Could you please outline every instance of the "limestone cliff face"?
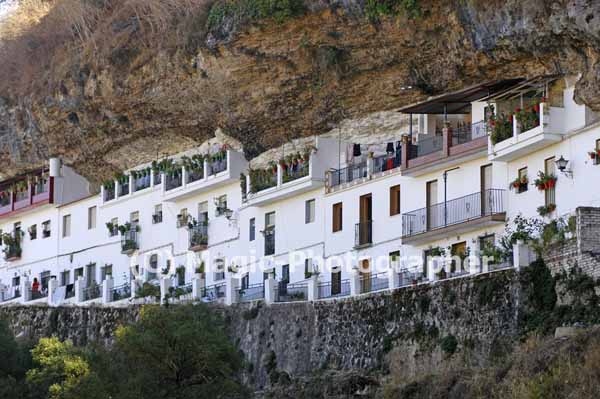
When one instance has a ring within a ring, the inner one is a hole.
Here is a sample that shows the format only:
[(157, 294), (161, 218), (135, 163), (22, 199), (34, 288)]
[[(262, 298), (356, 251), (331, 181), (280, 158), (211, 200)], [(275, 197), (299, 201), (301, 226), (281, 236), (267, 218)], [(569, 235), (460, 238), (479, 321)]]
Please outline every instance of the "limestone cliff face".
[(365, 15), (365, 0), (321, 0), (308, 2), (307, 12), (282, 22), (266, 19), (250, 24), (239, 25), (225, 19), (191, 51), (166, 51), (150, 57), (142, 47), (115, 48), (106, 62), (92, 65), (82, 53), (52, 70), (60, 84), (49, 93), (35, 92), (23, 97), (0, 92), (0, 170), (3, 175), (10, 175), (42, 162), (50, 155), (58, 155), (95, 182), (114, 171), (198, 144), (211, 136), (218, 126), (241, 141), (250, 157), (295, 138), (331, 131), (341, 120), (363, 117), (373, 112), (390, 110), (434, 94), (490, 79), (559, 72), (580, 75), (576, 88), (576, 100), (599, 110), (600, 3), (592, 0), (547, 1), (493, 0), (417, 1), (421, 15), (410, 19), (406, 14), (384, 17), (374, 24)]

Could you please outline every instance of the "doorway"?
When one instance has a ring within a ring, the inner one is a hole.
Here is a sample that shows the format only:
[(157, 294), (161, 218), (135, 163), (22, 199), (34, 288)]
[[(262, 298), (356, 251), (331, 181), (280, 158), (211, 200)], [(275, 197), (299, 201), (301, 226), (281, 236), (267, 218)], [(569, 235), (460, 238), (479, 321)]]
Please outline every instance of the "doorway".
[(435, 208), (433, 206), (437, 204), (438, 194), (438, 184), (437, 180), (426, 182), (426, 230), (429, 230), (438, 227), (439, 218)]

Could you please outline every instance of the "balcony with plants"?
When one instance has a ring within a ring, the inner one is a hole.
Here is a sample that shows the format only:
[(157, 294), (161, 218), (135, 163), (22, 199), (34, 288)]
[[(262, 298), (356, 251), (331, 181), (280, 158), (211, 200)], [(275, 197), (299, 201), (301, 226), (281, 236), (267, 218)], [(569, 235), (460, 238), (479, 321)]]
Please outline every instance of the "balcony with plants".
[(133, 179), (133, 191), (136, 192), (144, 190), (151, 187), (152, 173), (152, 167), (148, 167), (140, 170), (135, 170), (131, 171), (131, 175)]
[(118, 226), (118, 229), (121, 235), (121, 252), (124, 254), (131, 255), (139, 249), (139, 237), (140, 227), (136, 224), (132, 225), (132, 224), (128, 222), (123, 225)]
[(333, 156), (338, 150), (338, 144), (336, 140), (319, 138), (314, 145), (308, 145), (303, 148), (282, 156), (276, 161), (272, 159), (258, 167), (250, 167), (247, 176), (241, 176), (241, 187), (243, 196), (247, 205), (260, 206), (301, 194), (308, 191), (325, 186), (325, 175), (338, 160)]
[(191, 251), (197, 252), (205, 250), (208, 246), (208, 221), (202, 221), (198, 222), (197, 220), (193, 219), (188, 223), (187, 230), (188, 228), (188, 238), (189, 242), (188, 249)]
[(8, 215), (16, 211), (19, 211), (33, 206), (47, 204), (53, 201), (53, 179), (48, 175), (46, 170), (20, 177), (0, 184), (0, 216)]
[(3, 251), (5, 260), (10, 262), (15, 261), (20, 259), (22, 254), (22, 239), (24, 235), (23, 230), (18, 229), (10, 233), (6, 233), (2, 234)]
[(490, 98), (490, 114), (487, 121), (489, 132), (488, 158), (493, 161), (510, 161), (547, 146), (561, 141), (566, 131), (568, 114), (564, 106), (562, 90), (551, 91), (547, 88), (553, 84), (547, 80), (538, 80)]

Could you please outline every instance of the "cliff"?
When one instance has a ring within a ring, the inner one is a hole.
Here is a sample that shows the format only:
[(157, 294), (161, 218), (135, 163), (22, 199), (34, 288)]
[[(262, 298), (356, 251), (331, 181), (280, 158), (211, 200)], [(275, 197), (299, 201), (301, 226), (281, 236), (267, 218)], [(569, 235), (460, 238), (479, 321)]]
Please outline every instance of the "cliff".
[(93, 181), (107, 177), (114, 171), (194, 146), (212, 136), (218, 126), (242, 142), (249, 158), (292, 139), (330, 131), (341, 121), (364, 117), (379, 111), (389, 111), (428, 96), (486, 80), (549, 73), (568, 73), (580, 76), (576, 86), (576, 100), (600, 111), (598, 67), (600, 20), (600, 3), (592, 1), (480, 1), (384, 0), (251, 1), (170, 0), (166, 2), (86, 2), (87, 9), (74, 7), (78, 0), (53, 0), (49, 13), (31, 28), (3, 41), (3, 82), (0, 86), (0, 167), (3, 175), (11, 175), (40, 164), (51, 155), (58, 155)]

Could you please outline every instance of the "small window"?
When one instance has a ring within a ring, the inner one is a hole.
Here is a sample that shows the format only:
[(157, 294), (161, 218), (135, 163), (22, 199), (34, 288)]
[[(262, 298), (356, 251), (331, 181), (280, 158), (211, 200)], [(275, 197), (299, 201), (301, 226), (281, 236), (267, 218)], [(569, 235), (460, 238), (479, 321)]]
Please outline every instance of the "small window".
[(84, 273), (84, 268), (82, 267), (78, 268), (77, 267), (74, 271), (74, 277), (75, 281), (79, 279), (81, 277), (83, 277)]
[(43, 234), (43, 238), (47, 238), (51, 236), (51, 224), (49, 220), (42, 223)]
[(241, 289), (243, 290), (248, 289), (249, 285), (249, 274), (247, 273), (242, 277), (241, 282)]
[(96, 206), (95, 206), (88, 208), (88, 228), (89, 230), (94, 229), (96, 228), (96, 224), (97, 210)]
[(287, 264), (282, 266), (282, 281), (289, 283), (290, 279), (290, 268), (289, 264)]
[(71, 216), (69, 215), (64, 215), (63, 218), (63, 228), (62, 233), (63, 231), (63, 237), (69, 237), (71, 234)]
[(305, 273), (305, 278), (310, 278), (313, 272), (312, 261), (310, 258), (306, 258), (305, 261), (305, 270), (304, 275)]
[(307, 200), (305, 203), (305, 222), (306, 224), (315, 222), (315, 201), (316, 200), (312, 199), (311, 200)]
[(225, 263), (224, 259), (217, 259), (215, 263), (216, 263), (216, 270), (214, 276), (214, 280), (216, 281), (225, 279)]
[(162, 210), (162, 204), (157, 204), (159, 205), (155, 205), (153, 214), (152, 219), (153, 224), (163, 223), (162, 222), (163, 217)]
[(394, 251), (389, 253), (389, 261), (391, 266), (397, 266), (399, 261), (400, 261), (400, 251)]
[(528, 171), (527, 167), (525, 167), (518, 170), (518, 183), (517, 192), (519, 193), (526, 192), (528, 189)]
[(389, 208), (390, 214), (390, 216), (394, 216), (400, 214), (400, 185), (396, 185), (391, 187), (390, 188), (390, 196), (389, 194), (390, 202)]
[[(37, 225), (35, 224), (33, 225), (31, 225), (28, 230), (30, 240), (35, 240), (37, 237)], [(1, 230), (0, 232), (0, 237), (1, 235)]]
[(139, 224), (139, 212), (137, 211), (130, 213), (130, 222), (132, 226), (135, 226)]
[(177, 216), (177, 228), (181, 228), (187, 226), (188, 220), (188, 212), (187, 208), (183, 208)]
[(251, 218), (249, 221), (249, 241), (254, 241), (256, 237), (256, 223), (255, 218)]
[(118, 218), (112, 218), (110, 222), (111, 226), (112, 224), (112, 228), (113, 229), (109, 230), (109, 236), (112, 237), (117, 236), (119, 232), (118, 229)]
[(215, 212), (217, 217), (220, 216), (224, 215), (228, 209), (227, 204), (227, 195), (222, 195), (217, 198), (216, 203), (216, 212)]
[(341, 231), (343, 227), (343, 223), (342, 219), (343, 211), (342, 204), (341, 202), (333, 205), (333, 216), (332, 231), (335, 232)]

